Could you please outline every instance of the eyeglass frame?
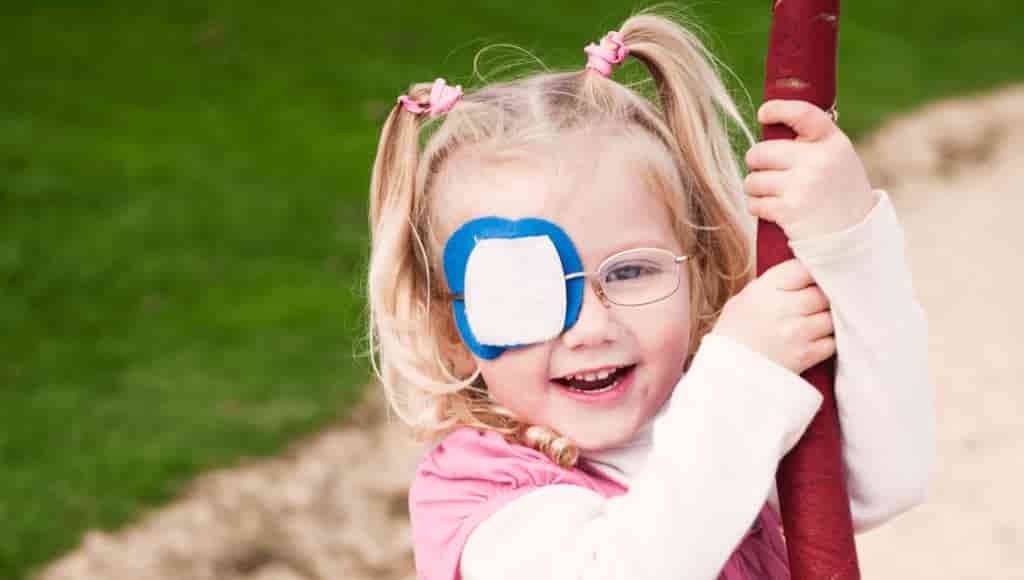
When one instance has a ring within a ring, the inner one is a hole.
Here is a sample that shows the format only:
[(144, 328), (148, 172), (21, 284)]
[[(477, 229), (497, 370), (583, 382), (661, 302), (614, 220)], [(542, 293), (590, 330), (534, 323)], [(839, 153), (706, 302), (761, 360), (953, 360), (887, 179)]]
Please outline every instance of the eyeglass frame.
[[(589, 278), (596, 294), (604, 306), (608, 307), (612, 304), (619, 306), (632, 307), (644, 306), (665, 300), (679, 290), (678, 265), (692, 256), (686, 255), (677, 256), (671, 251), (663, 248), (649, 247), (639, 247), (623, 250), (605, 258), (598, 266), (596, 270), (591, 272), (582, 271), (564, 275), (565, 281), (581, 278)], [(595, 278), (608, 263), (626, 254), (642, 250), (653, 250), (667, 254), (673, 258), (673, 264), (677, 266), (677, 275), (676, 284), (672, 291), (660, 298), (636, 304), (624, 304), (613, 301), (608, 297), (600, 280)], [(447, 292), (445, 297), (449, 300), (464, 300), (464, 295)]]
[[(586, 278), (590, 280), (596, 294), (604, 306), (609, 307), (611, 303), (618, 306), (633, 307), (644, 306), (665, 300), (678, 291), (680, 285), (678, 265), (688, 259), (690, 255), (681, 255), (677, 256), (669, 250), (663, 248), (649, 247), (639, 247), (624, 250), (607, 257), (600, 263), (595, 271), (589, 272), (578, 272), (565, 275), (566, 280), (581, 278)], [(635, 304), (625, 304), (616, 302), (607, 296), (603, 284), (597, 275), (602, 271), (607, 264), (627, 253), (649, 250), (665, 253), (673, 258), (673, 264), (677, 266), (676, 275), (676, 283), (672, 291), (659, 298)]]

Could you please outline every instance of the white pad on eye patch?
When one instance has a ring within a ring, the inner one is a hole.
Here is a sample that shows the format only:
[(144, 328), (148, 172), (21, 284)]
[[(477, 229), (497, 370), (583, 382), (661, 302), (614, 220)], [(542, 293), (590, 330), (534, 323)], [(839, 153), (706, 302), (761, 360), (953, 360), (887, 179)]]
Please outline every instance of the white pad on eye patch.
[(566, 283), (559, 255), (551, 240), (546, 235), (516, 238), (491, 238), (478, 241), (467, 260), (464, 294), (468, 323), (478, 341), (482, 344), (494, 346), (512, 346), (545, 341), (560, 334), (564, 325), (566, 312)]

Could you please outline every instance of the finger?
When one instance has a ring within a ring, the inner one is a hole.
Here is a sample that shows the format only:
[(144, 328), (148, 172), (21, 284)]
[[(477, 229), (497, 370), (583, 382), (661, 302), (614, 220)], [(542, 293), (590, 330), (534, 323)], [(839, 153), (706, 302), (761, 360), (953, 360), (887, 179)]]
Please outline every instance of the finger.
[(783, 202), (781, 198), (777, 196), (765, 196), (761, 197), (749, 196), (746, 199), (748, 212), (753, 216), (763, 220), (775, 223), (779, 223), (780, 217), (780, 212), (783, 211)]
[(776, 139), (757, 143), (749, 149), (745, 156), (745, 163), (751, 171), (767, 169), (785, 170), (794, 167), (799, 159), (805, 158), (808, 147), (808, 143), (792, 140)]
[(770, 197), (758, 198), (752, 197), (746, 198), (746, 210), (755, 217), (778, 224), (778, 207), (779, 201), (777, 197)]
[(810, 340), (819, 340), (833, 335), (834, 331), (834, 325), (831, 311), (826, 311), (807, 316), (803, 322), (807, 335)]
[(834, 332), (834, 325), (831, 311), (826, 311), (810, 315), (805, 318), (805, 323), (808, 333), (810, 339), (815, 340), (827, 337), (832, 336)]
[(758, 111), (758, 121), (764, 125), (777, 124), (781, 123), (787, 125), (797, 134), (797, 138), (803, 141), (818, 141), (830, 135), (836, 128), (830, 117), (822, 110), (809, 102), (797, 100), (772, 100), (764, 103)]
[(836, 354), (836, 339), (832, 336), (827, 336), (814, 341), (810, 345), (812, 351), (816, 354), (816, 358), (818, 362), (824, 361)]
[(804, 315), (809, 315), (830, 311), (830, 303), (827, 297), (815, 283), (809, 286), (796, 292), (797, 305), (795, 314)]
[(814, 282), (809, 270), (796, 258), (793, 258), (780, 263), (765, 271), (762, 277), (767, 277), (770, 282), (778, 289), (783, 290), (799, 290), (804, 288)]
[(780, 195), (783, 189), (783, 184), (786, 172), (782, 171), (766, 170), (750, 172), (744, 179), (743, 186), (743, 190), (749, 195), (757, 197), (774, 196)]

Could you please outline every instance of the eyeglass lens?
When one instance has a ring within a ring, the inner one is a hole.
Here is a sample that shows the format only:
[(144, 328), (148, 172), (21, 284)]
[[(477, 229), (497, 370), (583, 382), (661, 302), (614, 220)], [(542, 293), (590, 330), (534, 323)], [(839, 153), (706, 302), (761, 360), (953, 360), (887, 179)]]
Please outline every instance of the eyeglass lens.
[(598, 273), (598, 279), (608, 300), (619, 305), (641, 305), (660, 300), (672, 294), (679, 285), (678, 265), (670, 252), (653, 249), (628, 251), (606, 263)]

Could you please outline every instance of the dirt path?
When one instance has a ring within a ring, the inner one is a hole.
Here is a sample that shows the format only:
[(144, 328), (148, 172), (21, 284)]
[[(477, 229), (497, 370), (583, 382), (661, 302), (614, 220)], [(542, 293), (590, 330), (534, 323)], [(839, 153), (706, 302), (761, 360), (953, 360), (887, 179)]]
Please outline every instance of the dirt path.
[(41, 580), (414, 580), (406, 502), (406, 489), (420, 452), (394, 427), (387, 423), (381, 401), (373, 397), (357, 410), (343, 428), (330, 430), (296, 446), (280, 457), (205, 475), (194, 483), (184, 498), (116, 534), (89, 532), (80, 548), (42, 572)]
[[(938, 391), (940, 462), (927, 504), (858, 539), (865, 579), (958, 579), (1010, 577), (1024, 569), (1024, 503), (1019, 497), (1024, 485), (1024, 432), (1018, 409), (1024, 409), (1024, 389), (1018, 386), (1024, 370), (1024, 353), (1017, 335), (1024, 327), (1024, 310), (1017, 301), (1024, 293), (1024, 86), (983, 97), (940, 103), (887, 125), (859, 146), (876, 184), (889, 190), (905, 227), (915, 286), (930, 320), (930, 372)], [(200, 477), (184, 498), (116, 534), (88, 533), (79, 549), (56, 562), (41, 574), (41, 580), (328, 580), (403, 580), (413, 578), (405, 497), (406, 484), (420, 452), (386, 423), (378, 400), (361, 407), (348, 425), (322, 434), (277, 458)]]
[(878, 180), (887, 182), (907, 234), (908, 254), (916, 289), (929, 318), (931, 376), (938, 391), (939, 465), (927, 502), (882, 528), (859, 537), (865, 578), (965, 579), (1024, 578), (1024, 422), (1020, 417), (1024, 404), (1024, 339), (1024, 306), (1020, 305), (1024, 290), (1024, 86), (975, 99), (938, 104), (885, 127), (861, 147)]

